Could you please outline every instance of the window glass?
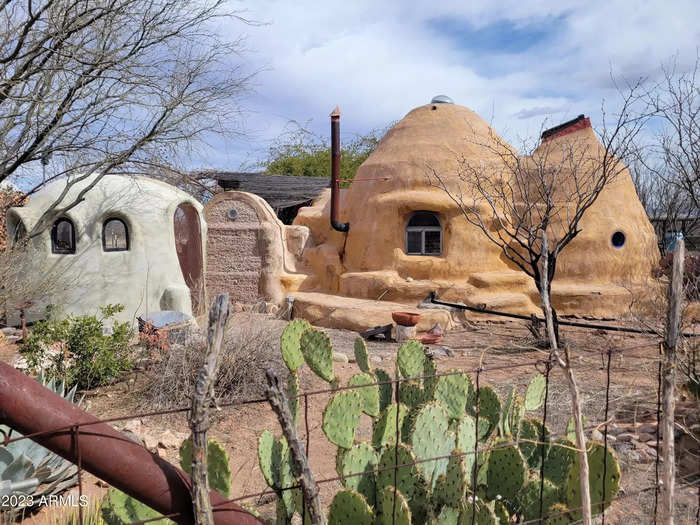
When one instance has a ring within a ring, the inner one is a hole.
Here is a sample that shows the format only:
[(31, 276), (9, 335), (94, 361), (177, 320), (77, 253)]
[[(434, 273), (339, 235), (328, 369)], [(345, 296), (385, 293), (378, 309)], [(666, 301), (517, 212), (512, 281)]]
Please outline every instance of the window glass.
[(52, 248), (52, 253), (67, 254), (75, 253), (75, 232), (73, 223), (69, 219), (61, 218), (55, 222), (51, 232)]
[(428, 211), (415, 211), (411, 216), (408, 221), (406, 228), (406, 253), (412, 255), (440, 255), (442, 251), (442, 229), (438, 215), (436, 213)]
[(407, 231), (407, 246), (406, 251), (410, 254), (421, 254), (422, 250), (422, 236), (420, 231)]
[(424, 253), (426, 254), (433, 255), (441, 253), (441, 231), (425, 231)]
[(106, 251), (125, 251), (129, 249), (128, 230), (125, 223), (120, 219), (114, 218), (105, 221), (103, 229), (103, 249)]

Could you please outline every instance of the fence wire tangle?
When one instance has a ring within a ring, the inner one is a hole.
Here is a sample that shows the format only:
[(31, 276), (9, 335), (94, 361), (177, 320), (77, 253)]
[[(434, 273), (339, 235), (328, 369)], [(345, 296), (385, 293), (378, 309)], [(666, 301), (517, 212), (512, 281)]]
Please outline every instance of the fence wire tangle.
[[(522, 442), (529, 442), (536, 445), (548, 445), (545, 436), (545, 426), (547, 422), (548, 401), (552, 363), (551, 358), (547, 356), (525, 362), (491, 366), (480, 365), (472, 369), (453, 371), (395, 379), (352, 386), (302, 391), (295, 398), (304, 401), (305, 450), (308, 456), (311, 452), (309, 413), (309, 397), (336, 393), (340, 391), (358, 389), (376, 385), (392, 385), (397, 404), (401, 398), (399, 384), (403, 382), (437, 378), (461, 374), (475, 374), (475, 406), (479, 407), (480, 380), (483, 374), (489, 372), (528, 368), (532, 368), (545, 376), (545, 398), (541, 422), (542, 430), (538, 440), (522, 439), (493, 446), (481, 447), (477, 438), (473, 451), (437, 456), (399, 464), (398, 459), (398, 445), (401, 441), (399, 420), (397, 412), (395, 443), (394, 447), (396, 451), (394, 465), (317, 480), (318, 485), (341, 481), (342, 479), (390, 470), (394, 471), (394, 489), (397, 490), (396, 478), (400, 469), (423, 463), (470, 455), (474, 457), (472, 486), (477, 487), (476, 478), (479, 467), (478, 454), (515, 446)], [(81, 497), (83, 493), (83, 478), (80, 449), (80, 436), (82, 428), (99, 423), (110, 423), (173, 414), (184, 414), (190, 412), (190, 406), (173, 409), (147, 412), (126, 416), (115, 417), (58, 428), (48, 431), (14, 437), (11, 432), (1, 437), (4, 446), (17, 441), (49, 434), (68, 433), (73, 436), (78, 469), (78, 489)], [(606, 367), (605, 382), (605, 400), (603, 426), (605, 458), (607, 454), (610, 394), (611, 384), (611, 362), (613, 356), (626, 355), (626, 350), (638, 350), (651, 345), (636, 345), (628, 348), (607, 349), (604, 353)], [(216, 408), (231, 408), (268, 403), (266, 397), (227, 403), (217, 404)], [(655, 483), (637, 493), (655, 490), (654, 519), (657, 520), (657, 500), (659, 487), (659, 454), (657, 453), (655, 463)], [(273, 489), (234, 497), (218, 504), (235, 503), (257, 497), (277, 494)], [(543, 505), (543, 463), (540, 472), (541, 483), (539, 504), (540, 518), (525, 523), (537, 523), (545, 520)], [(660, 400), (661, 356), (654, 358), (646, 356), (650, 362), (659, 361), (657, 399)], [(657, 452), (659, 448), (659, 425), (661, 414), (660, 404), (657, 400)], [(635, 492), (628, 492), (614, 497), (614, 501), (630, 497)], [(180, 514), (171, 514), (161, 517), (134, 523), (145, 523), (166, 517), (173, 518)], [(553, 432), (549, 436), (549, 442), (566, 434)], [(299, 489), (299, 484), (279, 489), (283, 491)], [(601, 511), (603, 525), (605, 521), (605, 497)], [(600, 428), (601, 424), (586, 426), (587, 431)], [(479, 420), (479, 409), (475, 413), (477, 429)], [(474, 490), (471, 495), (473, 504), (477, 499)], [(698, 481), (694, 480), (688, 486), (697, 486)], [(699, 473), (692, 473), (683, 478), (693, 477)], [(605, 481), (603, 481), (603, 494), (605, 494)], [(80, 516), (82, 522), (82, 508), (79, 508)], [(475, 524), (475, 511), (471, 521)], [(603, 461), (604, 470), (607, 466), (607, 461)], [(541, 452), (544, 457), (545, 450), (543, 446)], [(395, 494), (394, 507), (397, 499)]]

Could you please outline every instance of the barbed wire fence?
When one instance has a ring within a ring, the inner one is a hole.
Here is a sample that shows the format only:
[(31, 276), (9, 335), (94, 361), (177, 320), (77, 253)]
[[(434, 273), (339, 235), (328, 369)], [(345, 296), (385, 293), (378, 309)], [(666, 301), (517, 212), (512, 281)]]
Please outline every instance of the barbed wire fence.
[[(517, 446), (519, 442), (529, 442), (540, 448), (541, 454), (545, 455), (545, 447), (556, 438), (564, 436), (564, 432), (552, 432), (547, 442), (545, 431), (550, 409), (550, 395), (552, 363), (548, 356), (519, 363), (511, 363), (491, 366), (481, 364), (471, 369), (451, 371), (359, 385), (301, 391), (295, 398), (303, 404), (303, 426), (305, 430), (305, 452), (310, 456), (314, 454), (310, 432), (309, 397), (330, 395), (339, 391), (357, 389), (373, 386), (391, 385), (397, 404), (401, 402), (400, 383), (463, 374), (473, 374), (476, 394), (475, 407), (479, 406), (479, 392), (483, 377), (490, 372), (531, 369), (545, 376), (545, 400), (542, 412), (540, 437), (536, 440), (523, 439), (484, 447), (477, 439), (474, 450), (422, 459), (407, 463), (398, 464), (398, 452), (393, 465), (385, 467), (316, 480), (317, 484), (325, 486), (352, 477), (378, 473), (393, 469), (396, 478), (400, 469), (431, 461), (448, 460), (453, 457), (472, 455), (474, 459), (472, 487), (476, 487), (476, 476), (479, 469), (479, 456), (496, 449)], [(580, 350), (580, 356), (584, 362), (579, 367), (589, 366), (599, 368), (597, 361), (601, 356), (604, 367), (604, 394), (603, 419), (599, 424), (586, 424), (586, 431), (598, 430), (602, 425), (606, 458), (608, 449), (608, 427), (610, 420), (611, 389), (614, 384), (612, 372), (623, 372), (628, 369), (611, 365), (614, 357), (628, 358), (646, 362), (651, 365), (657, 364), (656, 402), (649, 405), (656, 417), (656, 453), (654, 463), (654, 482), (643, 488), (618, 494), (612, 501), (620, 501), (653, 491), (654, 499), (652, 522), (657, 524), (660, 471), (660, 439), (659, 430), (662, 416), (660, 404), (661, 392), (662, 356), (628, 352), (655, 348), (659, 343), (648, 342), (616, 348), (610, 347), (603, 350)], [(83, 423), (32, 434), (13, 437), (11, 432), (1, 437), (4, 446), (17, 441), (50, 434), (67, 433), (73, 436), (74, 456), (77, 460), (78, 493), (82, 497), (84, 480), (80, 448), (80, 437), (86, 427), (100, 423), (114, 423), (174, 414), (187, 414), (192, 409), (188, 407), (146, 412), (131, 415), (99, 419), (95, 422)], [(214, 511), (219, 506), (229, 503), (237, 503), (265, 496), (272, 496), (284, 491), (300, 489), (301, 485), (295, 484), (276, 490), (267, 490), (239, 495), (213, 506)], [(268, 398), (256, 398), (215, 405), (219, 409), (233, 409), (251, 405), (267, 405)], [(540, 517), (523, 523), (540, 523), (555, 516), (546, 514), (544, 506), (543, 473), (543, 460), (540, 470)], [(698, 487), (700, 472), (692, 472), (676, 478), (687, 488)], [(177, 518), (180, 514), (168, 514), (160, 517), (131, 524), (135, 525), (154, 521), (164, 518)], [(396, 421), (395, 450), (401, 442), (399, 421)], [(599, 503), (602, 523), (606, 521), (606, 510), (604, 502)], [(606, 478), (604, 470), (602, 495), (604, 495)], [(476, 494), (473, 490), (469, 497), (475, 502)], [(79, 507), (80, 519), (83, 520), (83, 508)], [(477, 429), (479, 414), (477, 409), (475, 414)], [(470, 522), (475, 523), (475, 509)], [(395, 478), (394, 491), (398, 490)], [(306, 516), (302, 509), (302, 520)], [(663, 439), (673, 439), (672, 435)], [(393, 519), (397, 515), (394, 508)], [(605, 470), (607, 461), (603, 461)]]

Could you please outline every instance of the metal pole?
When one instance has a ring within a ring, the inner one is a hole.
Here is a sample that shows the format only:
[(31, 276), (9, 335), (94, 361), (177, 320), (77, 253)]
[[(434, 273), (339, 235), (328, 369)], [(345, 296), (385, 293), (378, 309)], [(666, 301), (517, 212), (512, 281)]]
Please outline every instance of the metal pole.
[[(94, 417), (6, 363), (0, 363), (0, 421), (25, 435), (40, 433), (31, 439), (62, 457), (74, 463), (78, 462), (74, 447), (74, 427), (78, 427), (80, 438), (80, 462), (82, 468), (164, 515), (177, 514), (171, 518), (179, 524), (189, 525), (194, 523), (190, 492), (191, 482), (189, 476), (165, 460), (151, 453), (138, 443)], [(225, 502), (227, 498), (211, 490), (210, 495), (214, 513), (214, 520), (217, 525), (244, 525), (260, 523), (255, 517), (237, 505)]]

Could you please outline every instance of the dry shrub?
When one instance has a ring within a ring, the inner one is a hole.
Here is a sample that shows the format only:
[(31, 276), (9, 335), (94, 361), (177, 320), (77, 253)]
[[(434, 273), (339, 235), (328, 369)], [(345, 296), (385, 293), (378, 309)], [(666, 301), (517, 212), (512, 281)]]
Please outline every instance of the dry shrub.
[[(220, 355), (218, 371), (215, 386), (215, 396), (219, 403), (231, 402), (264, 397), (266, 383), (265, 374), (265, 367), (271, 366), (280, 376), (286, 380), (287, 371), (281, 358), (279, 347), (279, 333), (274, 323), (264, 320), (265, 316), (251, 314), (244, 316), (244, 320), (231, 320)], [(205, 343), (203, 338), (192, 338), (182, 344), (171, 344), (170, 349), (159, 354), (159, 358), (147, 367), (147, 382), (141, 392), (143, 404), (157, 410), (188, 406), (205, 355)]]

